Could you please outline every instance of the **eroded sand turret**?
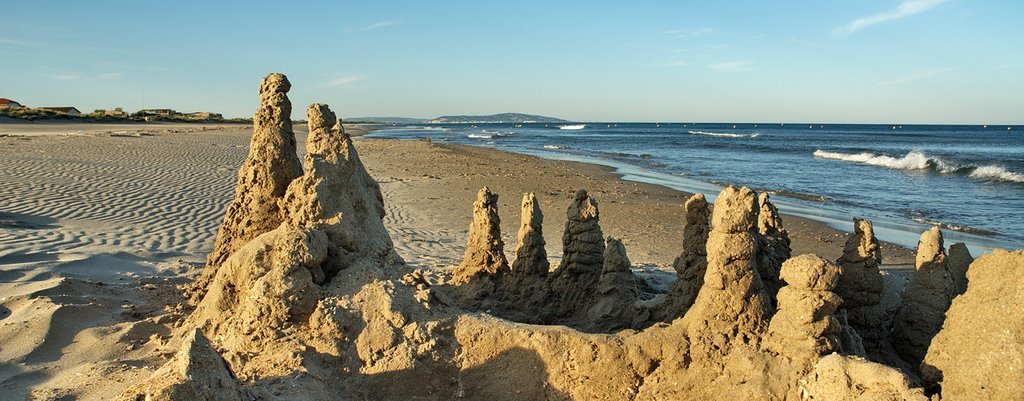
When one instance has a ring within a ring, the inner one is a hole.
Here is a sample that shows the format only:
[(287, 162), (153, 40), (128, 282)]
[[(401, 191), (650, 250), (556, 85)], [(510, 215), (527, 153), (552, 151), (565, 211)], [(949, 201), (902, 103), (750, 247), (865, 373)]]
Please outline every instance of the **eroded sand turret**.
[(327, 105), (313, 104), (307, 110), (309, 130), (307, 142), (307, 152), (303, 165), (307, 173), (291, 182), (281, 205), (290, 226), (322, 230), (329, 237), (328, 258), (322, 269), (328, 280), (341, 269), (356, 265), (381, 266), (400, 259), (394, 250), (392, 242), (383, 224), (385, 210), (379, 185), (366, 171), (348, 135), (344, 133), (340, 121)]
[(692, 307), (682, 320), (687, 327), (692, 349), (706, 351), (715, 354), (727, 354), (734, 342), (757, 345), (767, 328), (769, 308), (768, 298), (757, 272), (758, 238), (757, 225), (757, 196), (749, 187), (737, 188), (725, 187), (716, 200), (712, 216), (712, 226), (707, 245), (708, 264), (703, 285)]
[(923, 379), (933, 385), (941, 386), (942, 400), (956, 401), (963, 400), (991, 401), (1024, 399), (1024, 290), (1024, 250), (1009, 252), (997, 248), (992, 253), (980, 257), (971, 264), (967, 273), (969, 280), (967, 291), (952, 302), (941, 330), (933, 339), (921, 367)]
[(670, 321), (683, 316), (693, 303), (702, 285), (707, 266), (707, 242), (710, 231), (710, 220), (711, 210), (703, 194), (698, 193), (690, 197), (684, 205), (685, 217), (685, 225), (683, 231), (683, 250), (673, 263), (678, 278), (664, 302), (657, 311), (656, 319), (662, 321)]
[(502, 295), (505, 309), (519, 316), (510, 316), (513, 320), (540, 323), (542, 304), (547, 297), (547, 286), (546, 282), (549, 268), (543, 235), (543, 215), (538, 201), (533, 193), (527, 193), (522, 197), (521, 212), (521, 222), (517, 238), (516, 257), (512, 264), (510, 271), (502, 283)]
[[(234, 199), (226, 210), (223, 222), (219, 228), (213, 251), (209, 255), (199, 286), (205, 287), (216, 273), (216, 269), (234, 252), (243, 245), (260, 235), (275, 228), (285, 219), (277, 201), (282, 198), (290, 182), (302, 174), (302, 169), (296, 153), (295, 139), (290, 118), (292, 107), (287, 95), (291, 84), (283, 74), (273, 73), (262, 79), (259, 92), (260, 106), (253, 119), (253, 134), (248, 155), (239, 170)], [(199, 288), (199, 295), (205, 294), (205, 288)]]
[(576, 313), (583, 313), (592, 303), (598, 281), (600, 277), (604, 261), (604, 238), (599, 223), (599, 213), (597, 201), (588, 195), (585, 190), (579, 190), (567, 210), (567, 219), (563, 236), (563, 257), (558, 268), (549, 275), (549, 286), (552, 296), (548, 303), (553, 309), (553, 318), (558, 319), (567, 318)]
[(224, 361), (200, 330), (194, 329), (184, 338), (178, 351), (170, 361), (153, 374), (151, 378), (140, 385), (133, 386), (118, 398), (125, 401), (143, 399), (147, 401), (210, 400), (221, 400), (228, 401), (250, 399), (250, 397), (244, 397), (238, 383), (228, 369)]
[(636, 306), (639, 293), (636, 277), (630, 268), (630, 262), (626, 254), (626, 250), (622, 241), (608, 236), (605, 246), (605, 253), (603, 269), (597, 288), (597, 292), (594, 304), (587, 310), (587, 325), (593, 331), (607, 332), (625, 328), (634, 327), (647, 320), (647, 310)]
[(975, 260), (964, 243), (956, 243), (948, 248), (947, 263), (955, 288), (954, 297), (962, 294), (967, 291), (968, 283), (967, 274), (969, 266)]
[(760, 249), (759, 273), (766, 290), (771, 298), (772, 304), (777, 306), (776, 295), (781, 287), (786, 284), (779, 277), (783, 262), (791, 257), (791, 243), (786, 230), (782, 225), (782, 221), (777, 209), (770, 201), (768, 193), (761, 193), (758, 198), (758, 231), (763, 239)]
[(918, 247), (915, 265), (916, 269), (904, 294), (902, 304), (895, 318), (892, 336), (892, 344), (899, 356), (915, 367), (921, 363), (932, 339), (941, 329), (955, 289), (946, 262), (946, 255), (943, 245), (942, 233), (937, 226), (922, 234)]
[(781, 278), (788, 284), (778, 292), (778, 311), (771, 319), (767, 339), (765, 345), (767, 349), (789, 358), (808, 369), (814, 365), (820, 357), (839, 350), (841, 325), (834, 315), (839, 306), (841, 300), (833, 291), (840, 275), (840, 268), (833, 264), (815, 255), (801, 255), (785, 261), (781, 270)]
[(846, 311), (847, 321), (861, 339), (866, 352), (873, 359), (880, 362), (881, 353), (887, 352), (889, 331), (885, 324), (885, 313), (880, 304), (884, 287), (883, 277), (878, 269), (882, 259), (878, 242), (874, 235), (871, 220), (854, 219), (854, 233), (847, 238), (842, 255), (836, 262), (842, 269), (835, 291), (842, 299), (841, 308)]
[(478, 277), (484, 277), (497, 278), (508, 273), (509, 267), (504, 252), (504, 243), (501, 237), (499, 217), (497, 207), (498, 196), (485, 187), (478, 192), (477, 198), (473, 205), (473, 217), (469, 230), (467, 245), (462, 263), (453, 271), (452, 283), (457, 285), (468, 283)]

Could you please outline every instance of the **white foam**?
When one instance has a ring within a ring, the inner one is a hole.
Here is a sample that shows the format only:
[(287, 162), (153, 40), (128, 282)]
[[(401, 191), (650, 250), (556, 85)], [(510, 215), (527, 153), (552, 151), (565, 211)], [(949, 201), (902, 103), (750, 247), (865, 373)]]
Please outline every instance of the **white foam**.
[(993, 166), (992, 165), (976, 167), (969, 175), (970, 177), (978, 179), (989, 180), (997, 180), (1013, 182), (1024, 183), (1024, 174), (1009, 171), (1000, 166)]
[(946, 174), (971, 171), (968, 176), (975, 179), (986, 180), (1016, 182), (1024, 183), (1024, 174), (1009, 171), (1000, 166), (987, 165), (983, 166), (963, 166), (936, 157), (930, 156), (921, 151), (914, 150), (901, 157), (896, 157), (885, 155), (879, 155), (867, 152), (852, 154), (831, 152), (819, 149), (814, 152), (814, 156), (820, 158), (844, 161), (903, 170), (933, 170), (940, 173)]
[(569, 147), (568, 146), (554, 145), (544, 145), (543, 148), (550, 149), (569, 149)]
[(688, 131), (689, 134), (696, 135), (718, 137), (743, 138), (755, 138), (761, 136), (761, 133), (747, 134), (725, 133), (708, 132), (700, 131)]
[(491, 134), (468, 134), (467, 136), (468, 138), (479, 139), (493, 139), (495, 135)]

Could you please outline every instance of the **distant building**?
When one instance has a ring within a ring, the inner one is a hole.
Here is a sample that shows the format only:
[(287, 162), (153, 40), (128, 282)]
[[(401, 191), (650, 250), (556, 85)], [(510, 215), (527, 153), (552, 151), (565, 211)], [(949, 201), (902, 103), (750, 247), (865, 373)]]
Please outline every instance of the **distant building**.
[(142, 115), (147, 116), (165, 116), (169, 117), (174, 116), (180, 114), (172, 109), (144, 109), (139, 111)]
[(23, 108), (24, 106), (17, 102), (6, 98), (0, 98), (0, 109), (5, 109), (9, 108), (12, 109), (19, 108)]
[(195, 112), (193, 113), (189, 113), (185, 115), (188, 119), (202, 120), (223, 119), (223, 115), (219, 113), (207, 112)]
[(71, 115), (80, 115), (81, 113), (77, 108), (73, 107), (61, 106), (63, 107), (40, 107), (36, 109), (45, 110), (61, 113)]
[(128, 113), (122, 110), (124, 109), (119, 107), (112, 110), (106, 110), (100, 109), (95, 111), (96, 114), (101, 114), (106, 116), (121, 117), (128, 117)]

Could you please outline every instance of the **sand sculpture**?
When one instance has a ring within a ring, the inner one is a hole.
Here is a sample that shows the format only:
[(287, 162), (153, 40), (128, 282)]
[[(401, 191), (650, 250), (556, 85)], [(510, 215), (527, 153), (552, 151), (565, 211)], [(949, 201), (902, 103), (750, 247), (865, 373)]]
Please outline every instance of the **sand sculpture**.
[(990, 254), (981, 257), (974, 261), (967, 272), (969, 280), (967, 291), (953, 300), (941, 331), (932, 340), (921, 368), (923, 378), (937, 390), (941, 389), (942, 400), (1024, 400), (1024, 293), (1024, 250), (1009, 252), (997, 249)]
[(854, 219), (854, 232), (846, 241), (842, 255), (835, 263), (841, 267), (842, 272), (835, 290), (842, 300), (841, 306), (852, 329), (862, 341), (863, 347), (870, 358), (877, 362), (883, 362), (880, 355), (888, 351), (888, 329), (885, 325), (885, 313), (880, 304), (884, 287), (883, 277), (878, 269), (882, 259), (877, 240), (874, 235), (872, 223), (868, 220)]
[(771, 318), (766, 346), (769, 350), (788, 357), (810, 370), (820, 357), (840, 350), (840, 323), (833, 314), (837, 311), (841, 300), (833, 291), (840, 275), (839, 267), (815, 255), (801, 255), (785, 261), (781, 270), (781, 278), (787, 283), (778, 293), (779, 304), (777, 313)]
[(543, 302), (547, 297), (547, 277), (550, 266), (548, 261), (543, 234), (543, 214), (536, 196), (532, 193), (523, 194), (521, 206), (521, 222), (517, 237), (518, 239), (511, 270), (502, 283), (501, 290), (501, 301), (505, 304), (515, 304), (515, 308), (504, 308), (507, 312), (506, 317), (512, 320), (533, 323), (542, 323), (543, 313)]
[(655, 318), (660, 321), (670, 321), (683, 316), (692, 305), (696, 298), (699, 291), (703, 284), (704, 276), (707, 266), (707, 241), (710, 231), (710, 220), (711, 210), (703, 194), (694, 194), (684, 204), (684, 217), (685, 223), (683, 235), (683, 249), (679, 257), (674, 260), (673, 266), (677, 274), (677, 280), (663, 304), (656, 312)]
[(621, 240), (610, 237), (606, 240), (603, 267), (597, 289), (596, 298), (592, 306), (588, 310), (586, 316), (591, 331), (610, 332), (625, 328), (636, 327), (646, 321), (648, 312), (643, 308), (638, 307), (636, 303), (639, 298), (639, 291), (636, 277), (630, 268), (630, 262), (626, 254), (626, 250)]
[(579, 190), (567, 210), (567, 219), (563, 236), (563, 256), (560, 264), (549, 276), (550, 301), (545, 302), (553, 307), (552, 316), (555, 320), (572, 320), (581, 311), (585, 311), (592, 303), (601, 274), (604, 261), (604, 237), (599, 224), (599, 213), (597, 201), (588, 195), (585, 190)]
[(748, 188), (726, 187), (716, 200), (712, 216), (712, 227), (707, 244), (708, 263), (703, 285), (693, 305), (683, 318), (683, 323), (688, 326), (691, 348), (696, 355), (705, 350), (717, 355), (727, 354), (734, 343), (757, 344), (767, 328), (770, 308), (768, 298), (758, 273), (758, 249), (759, 241), (757, 229), (757, 195)]
[(947, 255), (947, 264), (954, 286), (954, 297), (963, 294), (967, 289), (968, 284), (967, 275), (968, 269), (974, 259), (967, 248), (965, 244), (961, 243), (956, 243), (949, 247)]
[[(839, 351), (836, 311), (840, 279), (837, 267), (814, 256), (795, 257), (782, 264), (778, 313), (772, 317), (769, 297), (759, 274), (764, 239), (758, 228), (760, 205), (751, 189), (728, 187), (717, 197), (706, 244), (707, 266), (695, 301), (683, 317), (637, 330), (622, 330), (645, 312), (636, 300), (640, 295), (622, 242), (601, 235), (596, 201), (580, 190), (568, 209), (563, 260), (533, 300), (555, 312), (537, 321), (556, 324), (568, 320), (604, 333), (586, 333), (569, 327), (520, 324), (460, 308), (446, 293), (465, 287), (403, 265), (382, 223), (383, 206), (378, 185), (366, 173), (350, 141), (327, 106), (313, 104), (308, 111), (310, 134), (303, 174), (293, 179), (276, 201), (281, 215), (279, 224), (239, 245), (215, 270), (206, 290), (169, 342), (179, 344), (177, 355), (147, 380), (129, 388), (121, 399), (276, 399), (280, 400), (375, 399), (579, 399), (926, 400), (923, 390), (897, 369), (829, 351)], [(926, 360), (926, 376), (952, 398), (964, 394), (1019, 397), (1019, 355), (995, 359), (1008, 345), (1020, 351), (1020, 339), (999, 328), (1020, 321), (1019, 282), (1003, 279), (1005, 265), (1019, 270), (1024, 254), (1003, 252), (980, 259), (970, 267), (968, 291), (955, 301), (945, 328), (936, 338)], [(517, 262), (504, 274), (483, 273), (475, 276), (496, 280), (504, 305), (517, 302), (514, 276), (543, 278), (543, 247), (536, 198), (525, 196)], [(492, 194), (484, 190), (475, 207), (474, 227), (480, 218), (478, 238), (499, 238), (488, 222), (498, 220)], [(918, 267), (937, 266), (941, 250), (927, 233)], [(1005, 309), (975, 314), (990, 297), (1014, 294)], [(979, 326), (983, 352), (971, 354), (970, 345), (954, 341)], [(478, 266), (503, 266), (495, 253), (489, 259), (466, 253)], [(701, 208), (694, 199), (694, 242), (700, 242)], [(961, 355), (977, 356), (977, 363), (956, 365)], [(482, 241), (482, 249), (499, 250), (493, 241)]]
[[(277, 201), (283, 196), (290, 182), (302, 174), (301, 164), (296, 154), (295, 140), (290, 117), (293, 108), (287, 94), (291, 86), (285, 75), (274, 73), (262, 79), (259, 91), (260, 107), (254, 115), (253, 124), (254, 128), (248, 156), (239, 171), (235, 197), (225, 213), (224, 223), (220, 226), (213, 251), (209, 254), (199, 287), (205, 287), (216, 272), (217, 268), (234, 252), (244, 244), (258, 236), (277, 227), (285, 219)], [(199, 288), (199, 296), (204, 292), (204, 288)]]
[(915, 265), (916, 269), (903, 296), (903, 302), (895, 318), (892, 336), (892, 343), (896, 351), (901, 358), (916, 367), (922, 362), (931, 341), (941, 328), (955, 291), (954, 285), (946, 263), (946, 254), (943, 244), (942, 234), (937, 226), (922, 234), (919, 242)]
[(758, 271), (765, 288), (769, 295), (773, 306), (777, 305), (776, 296), (779, 290), (785, 283), (780, 278), (780, 272), (782, 263), (791, 257), (791, 242), (779, 216), (777, 208), (771, 203), (768, 193), (761, 193), (758, 198), (758, 215), (757, 228), (762, 240), (759, 250), (760, 258)]
[(499, 217), (497, 207), (498, 196), (485, 187), (479, 191), (477, 198), (473, 205), (473, 218), (470, 226), (467, 245), (462, 263), (453, 272), (453, 284), (464, 284), (478, 277), (497, 278), (508, 273), (509, 267), (504, 252), (504, 243), (501, 237)]

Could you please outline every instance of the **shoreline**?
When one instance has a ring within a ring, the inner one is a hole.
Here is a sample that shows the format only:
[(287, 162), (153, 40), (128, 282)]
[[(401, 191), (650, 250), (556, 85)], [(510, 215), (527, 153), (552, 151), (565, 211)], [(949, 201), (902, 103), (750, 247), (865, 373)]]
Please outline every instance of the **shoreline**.
[[(939, 222), (923, 221), (911, 218), (903, 219), (893, 216), (886, 217), (884, 209), (862, 213), (853, 213), (833, 203), (838, 201), (813, 194), (800, 194), (766, 188), (751, 188), (758, 192), (766, 192), (772, 195), (772, 200), (782, 214), (813, 220), (843, 232), (850, 229), (852, 217), (866, 218), (873, 221), (876, 235), (881, 240), (910, 249), (916, 249), (920, 234), (937, 225), (943, 230), (947, 246), (962, 241), (976, 255), (988, 253), (995, 249), (1017, 249), (1024, 244), (1016, 244), (1016, 240), (997, 234), (987, 234), (982, 230), (960, 229), (955, 225)], [(458, 143), (463, 145), (533, 156), (548, 160), (573, 161), (610, 167), (623, 180), (659, 185), (688, 194), (698, 192), (705, 193), (710, 203), (727, 183), (699, 181), (683, 175), (650, 168), (626, 161), (604, 158), (599, 155), (566, 153), (552, 150), (517, 147), (504, 148), (477, 145), (472, 143)], [(393, 139), (386, 133), (372, 137)], [(409, 136), (403, 135), (402, 139), (409, 140)]]
[[(586, 189), (598, 200), (604, 234), (622, 238), (630, 258), (639, 264), (669, 268), (681, 249), (683, 222), (682, 206), (691, 193), (656, 184), (632, 181), (614, 167), (572, 160), (557, 160), (481, 147), (384, 138), (359, 138), (354, 141), (368, 169), (378, 179), (402, 180), (403, 186), (424, 186), (405, 190), (426, 193), (419, 202), (403, 199), (388, 199), (388, 193), (396, 182), (382, 182), (385, 192), (385, 201), (404, 203), (403, 207), (415, 209), (426, 215), (441, 216), (440, 220), (459, 221), (463, 224), (440, 223), (449, 231), (465, 231), (470, 221), (471, 205), (477, 191), (485, 185), (499, 195), (499, 209), (507, 253), (513, 254), (518, 221), (519, 197), (524, 192), (535, 192), (541, 203), (550, 259), (559, 259), (561, 248), (560, 240), (564, 210), (576, 189)], [(784, 224), (793, 242), (793, 256), (812, 252), (828, 259), (838, 258), (849, 232), (803, 217), (783, 213)], [(914, 249), (881, 240), (883, 250), (883, 269), (913, 269)], [(440, 181), (427, 184), (417, 183), (416, 177), (396, 177), (404, 165), (420, 165), (422, 180)], [(377, 159), (381, 153), (400, 159), (405, 163)], [(419, 159), (436, 161), (435, 165), (417, 163)], [(453, 174), (463, 179), (446, 182)], [(558, 191), (534, 189), (543, 187), (562, 189)], [(475, 173), (467, 172), (473, 167), (480, 167)], [(704, 195), (714, 198), (716, 191)], [(629, 226), (631, 221), (640, 227)], [(514, 166), (521, 171), (512, 172)], [(457, 247), (464, 247), (464, 240)], [(852, 217), (849, 225), (852, 232)]]

